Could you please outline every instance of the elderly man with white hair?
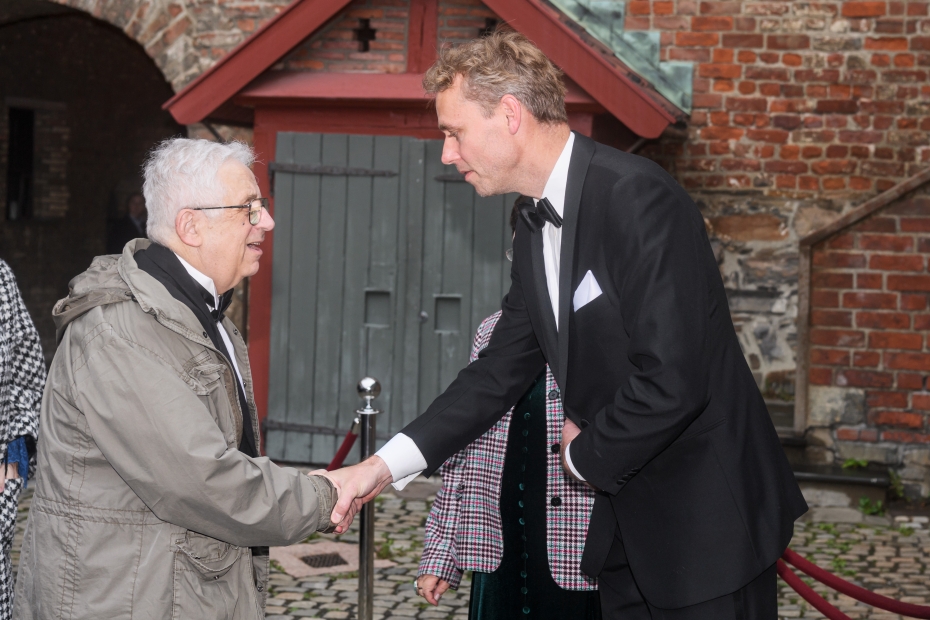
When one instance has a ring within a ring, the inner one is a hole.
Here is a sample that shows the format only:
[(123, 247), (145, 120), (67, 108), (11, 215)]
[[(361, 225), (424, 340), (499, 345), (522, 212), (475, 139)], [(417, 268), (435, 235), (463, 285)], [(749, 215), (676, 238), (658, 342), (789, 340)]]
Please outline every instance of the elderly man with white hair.
[(336, 492), (327, 479), (278, 466), (260, 455), (259, 434), (247, 349), (238, 330), (223, 314), (236, 283), (258, 271), (262, 240), (274, 225), (250, 168), (253, 152), (245, 145), (172, 138), (154, 149), (145, 166), (144, 192), (150, 215), (146, 229), (152, 241), (133, 239), (119, 255), (96, 257), (89, 269), (71, 281), (69, 295), (54, 306), (58, 343), (42, 403), (36, 488), (25, 536), (15, 593), (15, 617), (22, 619), (263, 619), (268, 569), (267, 546), (295, 544), (314, 532), (327, 530)]

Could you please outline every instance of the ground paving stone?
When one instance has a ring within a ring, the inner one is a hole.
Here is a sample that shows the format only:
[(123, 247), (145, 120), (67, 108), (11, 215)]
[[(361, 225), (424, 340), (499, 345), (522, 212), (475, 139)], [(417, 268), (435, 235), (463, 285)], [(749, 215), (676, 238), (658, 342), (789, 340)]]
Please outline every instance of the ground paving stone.
[[(796, 522), (791, 548), (821, 567), (872, 591), (913, 604), (930, 605), (930, 529), (926, 516), (911, 516), (857, 523)], [(391, 491), (376, 499), (376, 556), (396, 562), (396, 567), (375, 570), (374, 619), (461, 620), (467, 619), (471, 574), (466, 574), (459, 590), (446, 592), (438, 607), (432, 607), (414, 593), (413, 583), (423, 545), (423, 525), (436, 489), (419, 490), (421, 497), (407, 500)], [(357, 574), (335, 572), (302, 580), (294, 578), (272, 566), (265, 620), (294, 620), (300, 618), (357, 619)], [(816, 591), (854, 620), (904, 620), (900, 616), (869, 607), (831, 590), (796, 571)], [(824, 618), (780, 579), (778, 585), (779, 620)], [(15, 571), (32, 492), (28, 489), (21, 501), (12, 555)], [(346, 542), (358, 542), (357, 521), (347, 534), (333, 538)]]

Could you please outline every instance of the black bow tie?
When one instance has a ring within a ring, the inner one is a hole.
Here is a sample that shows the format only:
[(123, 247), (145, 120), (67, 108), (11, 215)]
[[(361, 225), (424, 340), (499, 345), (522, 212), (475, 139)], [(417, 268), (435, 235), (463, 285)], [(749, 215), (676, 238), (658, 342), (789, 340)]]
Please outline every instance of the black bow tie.
[(233, 292), (232, 288), (219, 297), (219, 308), (215, 308), (215, 296), (208, 291), (198, 283), (198, 287), (205, 302), (210, 309), (210, 314), (215, 321), (220, 322), (225, 317), (225, 312), (228, 308), (232, 300)]
[(532, 232), (535, 232), (542, 229), (547, 221), (552, 224), (555, 228), (560, 228), (562, 224), (562, 219), (547, 198), (542, 198), (534, 204), (534, 200), (530, 197), (522, 196), (517, 200), (517, 207), (521, 216)]

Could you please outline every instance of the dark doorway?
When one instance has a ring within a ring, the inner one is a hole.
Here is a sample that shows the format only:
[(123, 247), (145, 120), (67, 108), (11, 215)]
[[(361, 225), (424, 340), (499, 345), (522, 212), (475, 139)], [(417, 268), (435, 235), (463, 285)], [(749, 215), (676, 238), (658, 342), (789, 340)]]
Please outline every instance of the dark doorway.
[(141, 189), (141, 168), (146, 152), (159, 140), (186, 133), (160, 106), (173, 91), (144, 49), (120, 30), (85, 13), (42, 0), (4, 0), (0, 5), (0, 201), (0, 257), (10, 264), (40, 334), (47, 359), (54, 353), (55, 341), (51, 310), (55, 302), (67, 294), (69, 280), (88, 267), (93, 257), (105, 253), (108, 222), (118, 218), (131, 193)]

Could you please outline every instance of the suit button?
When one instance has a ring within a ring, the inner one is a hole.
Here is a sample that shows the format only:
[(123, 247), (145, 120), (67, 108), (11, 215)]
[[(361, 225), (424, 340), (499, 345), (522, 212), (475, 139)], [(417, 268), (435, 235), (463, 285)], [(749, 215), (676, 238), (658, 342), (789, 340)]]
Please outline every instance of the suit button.
[(563, 503), (562, 502), (561, 498), (556, 496), (552, 498), (550, 503), (553, 507), (557, 507), (561, 505)]
[(559, 390), (555, 389), (552, 389), (548, 394), (549, 401), (550, 400), (556, 400), (559, 396)]
[(589, 422), (587, 420), (583, 419), (582, 419), (580, 423), (580, 428), (584, 429), (585, 428), (589, 425)]
[(552, 444), (550, 449), (553, 454), (558, 454), (560, 451), (560, 445), (559, 443), (556, 443)]

